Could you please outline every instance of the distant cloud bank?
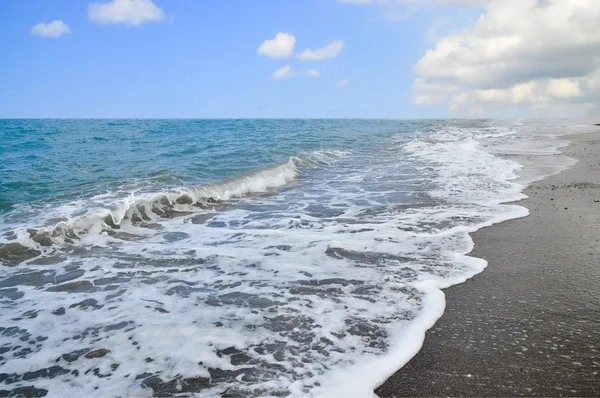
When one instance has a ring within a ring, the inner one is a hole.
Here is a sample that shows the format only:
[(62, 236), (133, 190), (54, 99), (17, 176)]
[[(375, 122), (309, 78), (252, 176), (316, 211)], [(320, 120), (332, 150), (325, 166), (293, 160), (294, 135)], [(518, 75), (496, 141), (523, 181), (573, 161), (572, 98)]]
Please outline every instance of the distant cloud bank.
[(534, 115), (573, 116), (575, 111), (599, 109), (600, 95), (600, 32), (597, 25), (600, 20), (600, 1), (594, 0), (490, 0), (484, 13), (474, 25), (464, 29), (459, 33), (443, 36), (436, 39), (435, 48), (427, 51), (414, 67), (414, 72), (419, 76), (415, 81), (413, 102), (420, 105), (435, 105), (446, 104), (449, 110), (461, 116), (476, 116), (485, 114), (488, 108), (528, 107)]

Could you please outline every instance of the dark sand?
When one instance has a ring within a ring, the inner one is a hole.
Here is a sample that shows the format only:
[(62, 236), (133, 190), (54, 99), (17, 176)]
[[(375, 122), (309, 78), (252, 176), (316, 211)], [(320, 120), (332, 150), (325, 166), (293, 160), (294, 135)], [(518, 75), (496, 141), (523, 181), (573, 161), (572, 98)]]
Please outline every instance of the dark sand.
[(473, 236), (476, 249), (471, 255), (489, 260), (489, 266), (484, 272), (465, 283), (445, 290), (447, 305), (445, 314), (427, 334), (423, 348), (408, 364), (385, 382), (376, 392), (381, 397), (408, 396), (600, 396), (600, 133), (569, 137), (574, 143), (563, 152), (578, 159), (579, 163), (567, 171), (532, 185), (525, 192), (531, 198), (518, 203), (530, 209), (531, 216), (482, 229)]

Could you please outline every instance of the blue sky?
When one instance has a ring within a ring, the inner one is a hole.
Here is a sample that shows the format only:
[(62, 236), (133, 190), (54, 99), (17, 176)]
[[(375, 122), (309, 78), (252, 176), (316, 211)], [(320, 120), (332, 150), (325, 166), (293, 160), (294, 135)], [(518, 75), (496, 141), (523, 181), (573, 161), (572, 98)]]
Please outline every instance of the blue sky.
[[(0, 117), (201, 118), (355, 117), (376, 118), (576, 116), (600, 115), (600, 58), (594, 55), (600, 53), (600, 0), (350, 0), (4, 0), (0, 2)], [(308, 56), (298, 56), (309, 48)]]
[[(413, 65), (433, 43), (428, 39), (428, 28), (441, 17), (459, 26), (477, 18), (482, 10), (451, 7), (399, 8), (398, 13), (413, 14), (399, 21), (390, 17), (387, 8), (345, 3), (335, 0), (237, 1), (153, 0), (166, 16), (162, 21), (149, 21), (133, 27), (118, 23), (101, 25), (89, 19), (87, 1), (59, 0), (5, 0), (0, 3), (0, 50), (3, 60), (0, 64), (0, 117), (211, 117), (418, 117), (445, 116), (447, 111), (444, 106), (424, 107), (412, 104)], [(315, 61), (302, 61), (298, 59), (274, 59), (256, 54), (259, 46), (280, 32), (293, 34), (296, 39), (296, 51), (321, 48), (336, 39), (345, 43), (342, 52), (334, 58)], [(61, 20), (71, 31), (59, 37), (41, 37), (30, 32), (35, 24)], [(319, 71), (320, 77), (299, 76), (277, 80), (272, 78), (273, 72), (286, 65), (298, 70), (313, 69)], [(348, 80), (346, 88), (336, 88), (336, 82)]]

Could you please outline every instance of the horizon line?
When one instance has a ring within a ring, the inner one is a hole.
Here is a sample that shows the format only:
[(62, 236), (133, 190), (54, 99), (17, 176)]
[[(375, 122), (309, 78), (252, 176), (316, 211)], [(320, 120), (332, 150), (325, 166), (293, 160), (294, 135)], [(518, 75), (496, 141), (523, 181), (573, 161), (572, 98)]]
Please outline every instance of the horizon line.
[(427, 120), (544, 120), (592, 120), (592, 118), (586, 117), (497, 117), (481, 117), (477, 118), (459, 117), (427, 117), (423, 118), (397, 117), (302, 117), (225, 117), (221, 118), (217, 117), (0, 117), (0, 120), (96, 120), (397, 120), (404, 121)]

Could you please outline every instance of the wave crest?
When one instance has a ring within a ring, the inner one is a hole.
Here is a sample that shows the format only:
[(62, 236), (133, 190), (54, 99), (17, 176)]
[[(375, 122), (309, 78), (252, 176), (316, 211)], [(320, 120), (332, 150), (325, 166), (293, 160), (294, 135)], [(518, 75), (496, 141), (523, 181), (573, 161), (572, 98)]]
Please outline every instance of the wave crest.
[(253, 194), (266, 192), (286, 185), (297, 177), (299, 169), (296, 158), (291, 157), (287, 162), (273, 165), (260, 170), (244, 174), (218, 182), (191, 187), (186, 187), (164, 192), (151, 193), (140, 196), (131, 195), (112, 206), (61, 221), (50, 226), (16, 232), (21, 244), (38, 249), (42, 246), (50, 246), (54, 244), (70, 243), (84, 235), (92, 234), (113, 233), (125, 226), (147, 224), (161, 219), (170, 218), (213, 209), (218, 203)]

